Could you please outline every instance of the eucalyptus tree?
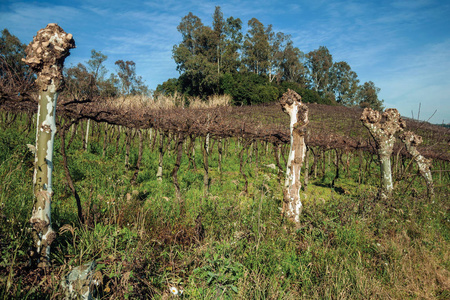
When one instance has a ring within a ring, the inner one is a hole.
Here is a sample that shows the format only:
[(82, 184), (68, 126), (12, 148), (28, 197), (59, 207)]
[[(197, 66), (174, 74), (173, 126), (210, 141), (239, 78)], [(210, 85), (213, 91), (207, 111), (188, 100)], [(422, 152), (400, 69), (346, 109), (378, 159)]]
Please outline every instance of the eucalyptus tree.
[(216, 6), (215, 11), (213, 15), (213, 30), (215, 39), (214, 40), (216, 45), (216, 49), (215, 58), (217, 65), (217, 73), (220, 74), (220, 70), (222, 62), (222, 58), (225, 51), (226, 23), (223, 16), (220, 6)]
[(302, 62), (304, 58), (304, 53), (296, 47), (294, 47), (293, 43), (290, 39), (286, 44), (286, 45), (282, 53), (282, 57), (280, 67), (281, 76), (281, 80), (289, 82), (296, 82), (303, 86), (307, 85), (305, 80), (306, 73), (306, 68)]
[(23, 93), (27, 93), (32, 85), (33, 78), (34, 76), (27, 65), (21, 60), (25, 55), (25, 51), (26, 45), (20, 42), (20, 41), (17, 37), (13, 35), (5, 27), (0, 34), (0, 94), (10, 92), (16, 95)]
[(129, 61), (117, 60), (114, 64), (118, 66), (118, 71), (117, 73), (120, 80), (121, 88), (121, 93), (125, 96), (129, 95), (144, 94), (148, 94), (148, 87), (144, 83), (142, 77), (136, 74), (136, 65), (134, 61)]
[(325, 93), (329, 92), (330, 74), (330, 70), (333, 64), (332, 57), (328, 49), (324, 46), (320, 46), (319, 48), (313, 51), (309, 52), (306, 56), (306, 66), (308, 70), (308, 75), (311, 87), (315, 92)]
[(268, 34), (272, 29), (270, 24), (266, 29), (263, 24), (256, 18), (252, 18), (248, 23), (249, 28), (247, 33), (244, 39), (243, 48), (243, 62), (247, 70), (251, 72), (255, 73), (259, 75), (264, 75), (268, 73), (269, 66), (269, 56), (271, 51), (269, 41), (269, 36)]
[(352, 71), (350, 65), (344, 61), (333, 63), (330, 72), (330, 88), (334, 93), (336, 97), (336, 101), (341, 104), (348, 106), (352, 106), (356, 105), (358, 91), (359, 85), (359, 80), (356, 72)]
[[(183, 92), (193, 95), (205, 96), (214, 92), (218, 92), (220, 68), (218, 64), (219, 57), (217, 53), (218, 49), (222, 44), (218, 42), (218, 38), (223, 36), (223, 25), (216, 19), (217, 32), (207, 26), (204, 26), (200, 18), (190, 13), (183, 18), (177, 29), (182, 34), (182, 39), (181, 43), (173, 47), (173, 57), (177, 65), (177, 69), (180, 73), (179, 83)], [(216, 18), (220, 19), (220, 14), (216, 11), (217, 15)]]
[(82, 63), (79, 63), (75, 66), (73, 66), (64, 70), (65, 80), (65, 94), (69, 94), (72, 98), (80, 100), (89, 98), (92, 95), (90, 94), (91, 88), (91, 84), (93, 80), (92, 75), (88, 70), (86, 66)]
[(376, 87), (374, 83), (371, 81), (368, 82), (363, 83), (365, 84), (359, 86), (357, 94), (357, 100), (360, 107), (364, 108), (368, 107), (378, 111), (382, 111), (383, 109), (383, 104), (384, 100), (379, 100), (378, 95), (380, 88)]
[(91, 50), (91, 59), (87, 62), (88, 68), (90, 72), (92, 75), (92, 81), (90, 85), (91, 92), (90, 90), (91, 95), (93, 95), (96, 91), (98, 94), (99, 90), (99, 81), (103, 81), (105, 74), (106, 76), (107, 70), (105, 66), (104, 67), (104, 63), (107, 59), (107, 56), (101, 53), (101, 51), (97, 51), (94, 49)]
[(242, 46), (243, 35), (241, 31), (242, 29), (242, 21), (238, 18), (229, 17), (226, 21), (225, 30), (225, 48), (221, 59), (222, 65), (221, 67), (222, 73), (234, 73), (238, 72), (241, 68), (241, 60), (240, 53)]

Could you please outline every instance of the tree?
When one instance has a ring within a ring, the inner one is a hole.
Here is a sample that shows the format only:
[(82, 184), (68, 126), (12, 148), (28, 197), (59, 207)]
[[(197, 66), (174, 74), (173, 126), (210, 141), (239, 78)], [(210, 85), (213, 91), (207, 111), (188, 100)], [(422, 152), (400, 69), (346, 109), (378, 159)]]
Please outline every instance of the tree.
[(64, 93), (68, 94), (75, 99), (81, 100), (90, 98), (92, 94), (91, 93), (92, 88), (91, 86), (94, 79), (92, 74), (88, 71), (86, 66), (82, 63), (78, 63), (77, 66), (71, 67), (64, 71), (66, 88)]
[(336, 101), (340, 104), (348, 106), (352, 106), (356, 105), (359, 82), (357, 75), (351, 68), (347, 62), (342, 61), (340, 62), (335, 62), (332, 67), (330, 71), (330, 86), (336, 97)]
[(116, 74), (112, 73), (111, 73), (109, 78), (97, 82), (97, 85), (100, 91), (100, 94), (102, 97), (111, 98), (115, 97), (119, 94), (119, 90), (120, 80)]
[(17, 37), (13, 35), (5, 28), (1, 31), (0, 40), (0, 95), (3, 93), (9, 93), (15, 95), (26, 93), (29, 91), (32, 84), (32, 80), (34, 76), (27, 64), (22, 61), (22, 58), (25, 57), (25, 51), (26, 45), (21, 43)]
[(17, 37), (13, 35), (6, 28), (2, 30), (0, 38), (0, 77), (6, 76), (6, 68), (10, 68), (14, 73), (19, 74), (24, 77), (29, 73), (29, 69), (26, 63), (23, 62), (22, 59), (25, 55), (25, 51), (26, 45), (20, 42), (20, 41)]
[(268, 33), (271, 32), (271, 25), (266, 29), (262, 23), (258, 20), (256, 18), (252, 18), (248, 23), (249, 28), (244, 40), (243, 47), (243, 60), (244, 64), (248, 71), (260, 75), (267, 74), (269, 67), (269, 59), (270, 49), (269, 38)]
[(282, 57), (281, 61), (280, 70), (281, 80), (289, 82), (296, 82), (300, 84), (304, 87), (306, 84), (305, 77), (306, 69), (302, 62), (304, 55), (298, 48), (293, 46), (293, 41), (289, 40), (286, 45), (282, 53)]
[(145, 84), (141, 76), (136, 76), (136, 64), (132, 61), (127, 61), (119, 60), (114, 63), (119, 67), (118, 74), (121, 85), (121, 92), (123, 96), (131, 95), (144, 94), (148, 94), (148, 88)]
[(380, 90), (372, 81), (369, 81), (360, 86), (359, 87), (357, 94), (358, 103), (361, 108), (371, 108), (378, 111), (382, 111), (383, 109), (383, 104), (384, 100), (379, 100), (378, 98), (378, 94)]
[(225, 50), (226, 23), (223, 17), (223, 14), (221, 10), (220, 6), (216, 6), (215, 11), (213, 15), (213, 29), (215, 37), (214, 42), (215, 40), (216, 48), (217, 48), (216, 55), (217, 69), (217, 73), (220, 74), (221, 61)]
[(171, 78), (161, 84), (158, 84), (155, 91), (156, 94), (168, 95), (172, 96), (173, 95), (177, 92), (179, 92), (179, 83), (177, 78)]
[(90, 85), (90, 93), (92, 96), (96, 90), (97, 94), (99, 91), (99, 81), (102, 81), (107, 71), (105, 66), (102, 64), (106, 61), (107, 57), (107, 56), (101, 53), (101, 51), (97, 51), (94, 49), (91, 50), (91, 59), (87, 62), (89, 69), (89, 70), (92, 75), (92, 81)]
[(295, 66), (293, 70), (298, 66), (299, 61), (299, 57), (297, 56), (301, 52), (297, 49), (293, 49), (291, 40), (290, 35), (286, 35), (281, 32), (275, 33), (271, 31), (271, 27), (269, 26), (267, 30), (270, 30), (268, 33), (270, 49), (269, 56), (269, 81), (272, 82), (276, 77), (278, 82), (280, 81), (283, 76), (283, 66), (287, 71), (292, 67), (287, 64), (292, 64)]
[(109, 79), (104, 78), (107, 71), (106, 67), (102, 64), (106, 61), (107, 56), (93, 49), (91, 52), (91, 58), (86, 64), (80, 63), (65, 70), (64, 73), (66, 80), (66, 93), (77, 99), (92, 99), (96, 96), (109, 97), (115, 97), (118, 93), (117, 88), (118, 84), (117, 79), (112, 73)]
[(320, 46), (319, 49), (309, 52), (306, 56), (306, 66), (308, 70), (308, 74), (311, 85), (311, 88), (315, 90), (316, 92), (325, 93), (329, 92), (329, 77), (330, 69), (333, 63), (332, 60), (332, 56), (329, 51), (325, 46)]
[[(181, 88), (183, 92), (193, 96), (200, 96), (205, 97), (210, 94), (217, 92), (219, 84), (218, 59), (217, 51), (218, 43), (218, 35), (222, 35), (222, 25), (216, 24), (218, 32), (216, 32), (209, 27), (203, 25), (200, 18), (190, 13), (187, 16), (183, 17), (181, 22), (177, 28), (182, 35), (182, 42), (173, 48), (173, 57), (177, 65), (177, 69), (181, 74), (179, 80)], [(216, 10), (216, 18), (220, 19), (220, 10)], [(216, 23), (221, 23), (217, 19)]]
[(222, 73), (235, 73), (239, 71), (241, 67), (240, 54), (239, 52), (242, 47), (242, 42), (243, 36), (241, 32), (242, 26), (242, 21), (238, 18), (229, 17), (226, 21), (225, 30), (225, 48), (221, 59), (222, 65), (221, 67)]

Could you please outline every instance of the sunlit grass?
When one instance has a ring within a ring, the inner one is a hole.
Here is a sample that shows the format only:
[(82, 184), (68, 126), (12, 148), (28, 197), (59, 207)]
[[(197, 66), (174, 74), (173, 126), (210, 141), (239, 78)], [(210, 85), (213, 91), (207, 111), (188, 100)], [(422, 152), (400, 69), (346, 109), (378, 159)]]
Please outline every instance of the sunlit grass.
[[(349, 173), (342, 171), (332, 187), (335, 172), (331, 166), (326, 166), (325, 175), (319, 167), (316, 176), (311, 175), (307, 189), (301, 191), (303, 209), (298, 229), (281, 216), (283, 179), (278, 178), (277, 170), (267, 166), (275, 163), (272, 148), (259, 147), (259, 164), (254, 156), (243, 166), (249, 182), (247, 194), (243, 193), (244, 181), (239, 170), (239, 158), (235, 151), (237, 140), (230, 139), (222, 164), (222, 175), (218, 171), (217, 144), (210, 155), (210, 190), (205, 198), (203, 188), (203, 174), (201, 145), (198, 140), (195, 146), (196, 170), (190, 165), (185, 151), (178, 174), (183, 199), (177, 199), (171, 177), (175, 156), (173, 151), (165, 152), (163, 179), (161, 183), (156, 180), (157, 146), (153, 152), (147, 139), (142, 165), (136, 186), (129, 184), (134, 169), (125, 170), (122, 138), (117, 152), (114, 144), (108, 145), (105, 158), (101, 153), (103, 137), (92, 137), (88, 151), (82, 151), (81, 135), (76, 137), (68, 150), (70, 170), (87, 215), (85, 227), (77, 222), (75, 200), (68, 187), (57, 146), (54, 175), (55, 189), (52, 215), (53, 227), (61, 232), (52, 246), (52, 275), (46, 276), (29, 272), (27, 251), (31, 241), (27, 228), (32, 206), (32, 159), (25, 144), (34, 140), (33, 132), (27, 134), (19, 121), (14, 128), (0, 130), (0, 146), (4, 149), (0, 166), (0, 239), (2, 259), (0, 263), (0, 295), (2, 299), (18, 298), (41, 299), (56, 297), (61, 291), (59, 280), (69, 269), (95, 259), (104, 278), (100, 298), (133, 299), (170, 299), (170, 286), (183, 290), (184, 297), (195, 299), (404, 299), (448, 299), (450, 287), (450, 228), (448, 176), (441, 176), (434, 201), (427, 199), (421, 178), (398, 183), (393, 198), (383, 203), (376, 200), (378, 177), (376, 166), (358, 183), (359, 157), (351, 156)], [(196, 226), (200, 215), (205, 239), (199, 239)], [(131, 151), (131, 164), (136, 164), (137, 148), (136, 141)]]

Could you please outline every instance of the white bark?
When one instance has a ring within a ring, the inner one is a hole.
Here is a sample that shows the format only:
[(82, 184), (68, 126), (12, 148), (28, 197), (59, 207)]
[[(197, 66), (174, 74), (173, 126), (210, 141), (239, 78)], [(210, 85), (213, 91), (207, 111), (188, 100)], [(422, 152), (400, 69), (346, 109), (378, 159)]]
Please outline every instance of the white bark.
[(365, 127), (368, 129), (375, 141), (380, 162), (381, 183), (379, 195), (381, 199), (386, 199), (392, 194), (393, 188), (393, 184), (391, 166), (391, 160), (390, 160), (395, 142), (395, 132), (403, 130), (406, 126), (406, 124), (396, 109), (386, 109), (382, 116), (380, 112), (367, 108), (363, 112), (360, 119)]
[(56, 235), (51, 226), (51, 201), (53, 193), (52, 186), (53, 156), (53, 147), (56, 130), (55, 113), (58, 94), (63, 88), (63, 80), (62, 71), (64, 59), (69, 55), (69, 49), (76, 47), (71, 34), (66, 34), (57, 24), (49, 24), (46, 28), (39, 31), (26, 50), (27, 56), (24, 60), (37, 74), (36, 84), (40, 90), (39, 97), (36, 140), (35, 168), (33, 177), (34, 195), (34, 205), (30, 222), (33, 228), (34, 250), (30, 252), (32, 260), (36, 260), (39, 267), (47, 267), (50, 263), (50, 246)]
[(417, 135), (410, 131), (408, 131), (400, 136), (401, 140), (405, 143), (406, 148), (418, 165), (420, 174), (424, 178), (426, 182), (428, 195), (430, 198), (434, 197), (434, 186), (431, 172), (432, 160), (426, 158), (417, 150), (417, 146), (422, 143), (422, 137)]
[(289, 155), (287, 165), (286, 176), (284, 190), (284, 200), (285, 204), (283, 210), (287, 217), (297, 223), (299, 223), (299, 217), (301, 212), (302, 206), (300, 195), (301, 184), (300, 177), (301, 168), (305, 157), (306, 149), (304, 138), (306, 126), (309, 122), (308, 117), (308, 107), (302, 103), (300, 95), (289, 89), (282, 97), (280, 101), (283, 111), (290, 116), (290, 136), (291, 142)]

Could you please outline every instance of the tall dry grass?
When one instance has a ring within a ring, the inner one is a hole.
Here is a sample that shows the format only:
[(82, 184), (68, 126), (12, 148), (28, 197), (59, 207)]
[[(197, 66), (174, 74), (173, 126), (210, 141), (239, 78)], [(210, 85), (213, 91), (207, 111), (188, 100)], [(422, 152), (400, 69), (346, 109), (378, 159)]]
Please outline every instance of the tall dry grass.
[(214, 95), (210, 96), (205, 100), (203, 100), (199, 97), (189, 97), (186, 99), (182, 94), (176, 93), (173, 95), (161, 95), (161, 94), (151, 97), (141, 95), (127, 96), (123, 96), (107, 100), (108, 106), (114, 109), (125, 110), (165, 109), (177, 108), (209, 108), (223, 106), (230, 106), (232, 99), (230, 95)]
[(230, 95), (224, 94), (222, 95), (213, 95), (208, 97), (205, 101), (198, 97), (194, 97), (189, 99), (189, 107), (192, 108), (207, 108), (224, 106), (228, 106), (230, 105), (232, 101), (232, 97)]

